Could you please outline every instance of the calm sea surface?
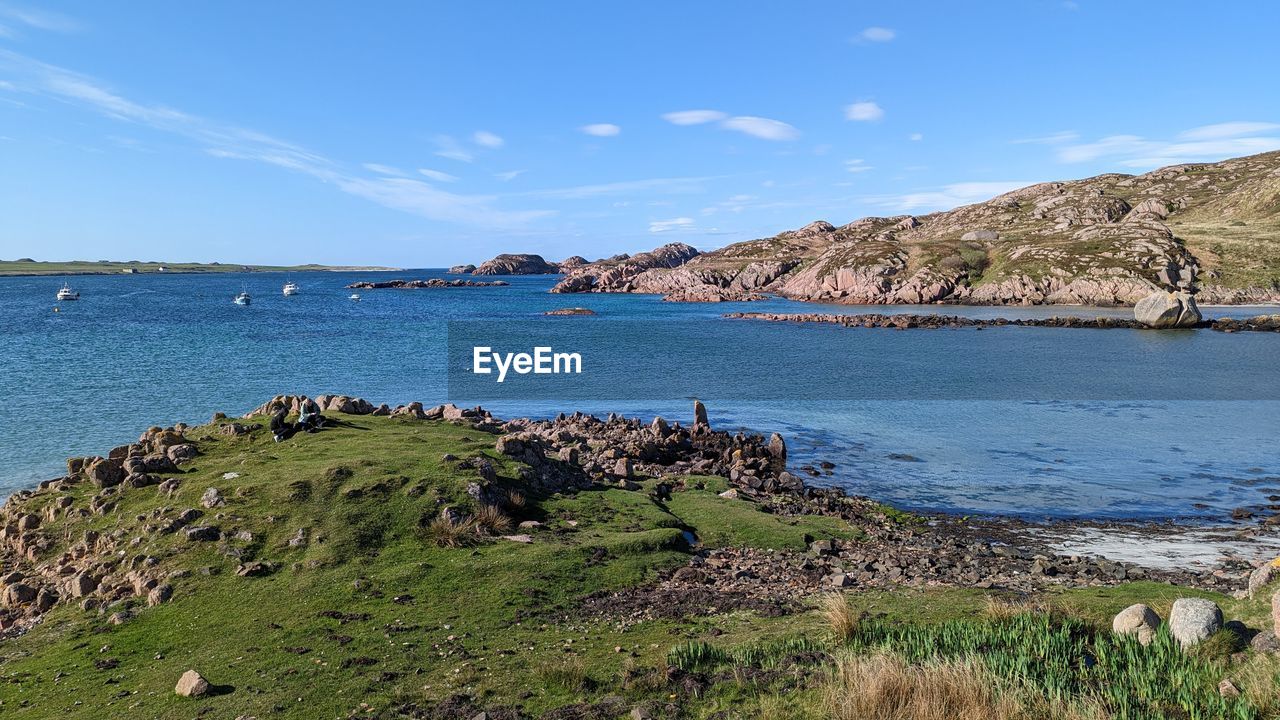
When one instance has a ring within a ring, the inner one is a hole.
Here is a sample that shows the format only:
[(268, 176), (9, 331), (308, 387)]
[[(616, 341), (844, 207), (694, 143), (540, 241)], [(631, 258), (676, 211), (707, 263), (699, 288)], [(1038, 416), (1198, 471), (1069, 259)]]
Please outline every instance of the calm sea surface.
[[(1076, 308), (831, 308), (776, 300), (752, 303), (679, 304), (644, 295), (548, 295), (553, 277), (513, 277), (510, 287), (363, 291), (360, 303), (343, 286), (354, 280), (445, 277), (441, 270), (397, 273), (294, 273), (303, 293), (282, 298), (283, 274), (89, 276), (68, 278), (83, 298), (52, 312), (63, 278), (0, 278), (0, 496), (60, 473), (66, 456), (100, 453), (135, 438), (148, 425), (206, 421), (215, 410), (239, 415), (278, 393), (337, 393), (363, 396), (376, 403), (479, 401), (501, 417), (583, 410), (688, 420), (691, 396), (706, 397), (715, 426), (781, 432), (789, 439), (793, 467), (825, 460), (835, 463), (833, 474), (814, 480), (912, 508), (1060, 517), (1219, 518), (1234, 507), (1268, 504), (1267, 496), (1280, 494), (1280, 335), (1005, 328), (898, 332), (727, 320), (720, 314), (740, 310), (796, 312), (940, 312), (980, 317), (1129, 314), (1125, 311)], [(561, 349), (583, 352), (588, 379), (558, 394), (514, 391), (496, 398), (450, 394), (448, 333), (473, 326), (492, 334), (508, 327)], [(568, 306), (591, 307), (595, 318), (548, 318), (543, 311)], [(1258, 314), (1255, 308), (1212, 308), (1209, 316)], [(230, 299), (244, 287), (255, 297), (251, 307), (234, 306)]]

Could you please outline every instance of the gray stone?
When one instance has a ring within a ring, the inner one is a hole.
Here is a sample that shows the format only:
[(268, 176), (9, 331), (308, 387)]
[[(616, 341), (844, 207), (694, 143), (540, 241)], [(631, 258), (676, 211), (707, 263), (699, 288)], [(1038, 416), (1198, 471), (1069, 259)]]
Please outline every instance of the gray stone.
[(1142, 645), (1148, 645), (1154, 637), (1155, 633), (1161, 622), (1160, 617), (1148, 606), (1144, 604), (1135, 604), (1126, 608), (1115, 616), (1112, 626), (1113, 632), (1120, 635), (1135, 634)]
[(987, 242), (999, 239), (999, 233), (993, 230), (987, 229), (974, 230), (964, 233), (961, 237), (961, 242)]
[(1136, 320), (1151, 328), (1160, 329), (1191, 327), (1202, 321), (1202, 317), (1193, 296), (1186, 292), (1169, 292), (1159, 291), (1144, 298), (1135, 305), (1134, 312)]
[(705, 405), (700, 400), (694, 400), (694, 427), (700, 427), (709, 428), (709, 424), (707, 412)]
[(1220, 608), (1213, 601), (1197, 598), (1182, 598), (1174, 602), (1169, 619), (1169, 627), (1174, 637), (1184, 648), (1193, 646), (1210, 637), (1223, 627), (1223, 616)]

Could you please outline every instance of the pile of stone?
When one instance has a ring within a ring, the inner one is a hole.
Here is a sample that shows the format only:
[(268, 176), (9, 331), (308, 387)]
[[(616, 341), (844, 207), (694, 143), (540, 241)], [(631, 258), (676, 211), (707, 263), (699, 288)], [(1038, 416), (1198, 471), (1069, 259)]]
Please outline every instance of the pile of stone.
[(498, 452), (527, 464), (539, 479), (553, 479), (567, 471), (596, 481), (628, 485), (638, 473), (649, 476), (704, 474), (722, 476), (745, 491), (798, 493), (804, 489), (802, 481), (786, 471), (786, 444), (778, 433), (767, 439), (760, 435), (714, 431), (709, 424), (705, 405), (695, 400), (693, 424), (686, 426), (657, 417), (648, 423), (611, 414), (605, 419), (580, 413), (562, 414), (551, 420), (516, 419), (500, 426), (503, 433), (495, 445)]

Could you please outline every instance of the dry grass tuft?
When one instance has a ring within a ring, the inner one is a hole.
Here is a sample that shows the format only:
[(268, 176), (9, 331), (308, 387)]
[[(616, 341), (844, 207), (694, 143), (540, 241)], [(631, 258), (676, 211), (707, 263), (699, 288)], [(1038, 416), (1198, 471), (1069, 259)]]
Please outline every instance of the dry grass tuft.
[(527, 504), (527, 498), (522, 492), (513, 490), (507, 494), (506, 505), (509, 510), (515, 513), (519, 512), (525, 508)]
[(995, 596), (987, 596), (982, 614), (987, 618), (994, 621), (1007, 620), (1014, 617), (1027, 614), (1046, 614), (1060, 617), (1064, 614), (1062, 610), (1048, 599), (1039, 598), (1033, 599), (1008, 599)]
[(427, 526), (425, 531), (427, 538), (439, 547), (456, 548), (466, 545), (474, 532), (475, 526), (471, 519), (455, 520), (448, 516), (443, 515), (431, 521)]
[(819, 601), (819, 608), (826, 620), (828, 625), (838, 641), (846, 641), (856, 633), (861, 620), (860, 616), (851, 606), (845, 596), (839, 593), (827, 593)]
[(552, 662), (540, 665), (537, 669), (537, 674), (544, 684), (562, 689), (571, 692), (581, 692), (589, 688), (589, 681), (583, 660), (577, 656), (569, 656), (558, 662)]
[(828, 709), (835, 720), (1020, 720), (1026, 716), (1016, 701), (998, 691), (994, 679), (978, 661), (951, 661), (922, 666), (910, 666), (894, 655), (878, 654), (864, 657), (845, 657), (838, 661), (833, 680), (825, 695)]
[(498, 535), (509, 532), (513, 526), (512, 520), (499, 507), (492, 505), (482, 505), (476, 512), (472, 519), (477, 532), (481, 534)]

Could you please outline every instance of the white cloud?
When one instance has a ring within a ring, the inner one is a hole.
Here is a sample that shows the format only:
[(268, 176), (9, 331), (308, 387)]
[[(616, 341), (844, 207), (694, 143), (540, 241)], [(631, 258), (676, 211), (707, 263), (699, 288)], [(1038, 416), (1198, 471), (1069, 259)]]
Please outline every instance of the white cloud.
[(691, 228), (695, 223), (694, 219), (687, 217), (679, 217), (667, 220), (651, 221), (649, 224), (649, 232), (654, 233), (659, 233)]
[(478, 145), (489, 148), (501, 148), (505, 143), (503, 138), (491, 132), (482, 130), (476, 131), (473, 135), (473, 141)]
[(870, 171), (874, 169), (874, 167), (866, 165), (864, 159), (852, 159), (845, 162), (846, 170), (851, 173), (860, 173)]
[(397, 168), (377, 163), (364, 163), (363, 167), (371, 172), (383, 175), (399, 177), (407, 177), (409, 174)]
[(620, 135), (621, 129), (617, 124), (604, 123), (588, 124), (580, 128), (583, 133), (598, 137), (610, 137)]
[(527, 171), (521, 168), (520, 170), (514, 170), (495, 173), (494, 177), (504, 182), (509, 182)]
[(437, 147), (435, 155), (445, 158), (468, 163), (473, 162), (474, 158), (473, 154), (469, 151), (463, 148), (457, 140), (451, 136), (447, 135), (439, 135), (433, 139)]
[(714, 110), (687, 110), (683, 111), (670, 112), (662, 115), (663, 119), (673, 124), (682, 126), (702, 124), (724, 120), (728, 114)]
[(908, 139), (911, 141), (921, 141), (924, 139), (924, 135), (918, 132), (910, 134)]
[(866, 42), (879, 43), (892, 41), (896, 36), (896, 32), (891, 29), (882, 27), (872, 26), (863, 30), (854, 38), (856, 42)]
[(877, 103), (870, 101), (863, 101), (850, 104), (845, 109), (845, 116), (847, 120), (865, 122), (880, 121), (884, 116), (884, 111)]
[(1254, 135), (1280, 130), (1280, 124), (1267, 122), (1233, 121), (1198, 127), (1178, 134), (1179, 139), (1188, 140), (1209, 140)]
[(440, 182), (456, 182), (459, 178), (453, 175), (432, 169), (424, 168), (418, 169), (418, 173), (433, 180)]
[(869, 203), (901, 212), (944, 210), (989, 199), (998, 195), (1032, 184), (1025, 181), (980, 181), (949, 184), (937, 190), (922, 191), (895, 196), (879, 196), (867, 198)]
[(1220, 160), (1225, 158), (1280, 150), (1280, 131), (1280, 124), (1248, 121), (1232, 121), (1193, 128), (1178, 134), (1176, 140), (1154, 140), (1135, 135), (1111, 135), (1093, 142), (1067, 145), (1058, 148), (1057, 157), (1062, 163), (1074, 163), (1107, 160), (1124, 167), (1148, 169), (1166, 165)]
[(1049, 135), (1011, 140), (1011, 144), (1032, 144), (1055, 145), (1062, 144), (1076, 140), (1080, 137), (1077, 132), (1068, 130), (1056, 132)]
[(555, 213), (548, 210), (501, 210), (495, 207), (496, 197), (485, 195), (462, 195), (441, 191), (422, 181), (379, 174), (371, 177), (356, 174), (325, 157), (296, 145), (247, 128), (215, 122), (167, 107), (136, 102), (111, 92), (89, 77), (0, 49), (0, 67), (17, 73), (15, 84), (23, 91), (49, 97), (94, 111), (111, 118), (187, 139), (212, 157), (252, 161), (297, 172), (333, 186), (346, 193), (367, 199), (387, 207), (434, 220), (485, 228), (516, 229)]
[(800, 131), (787, 123), (768, 118), (749, 116), (737, 116), (723, 120), (720, 124), (722, 128), (743, 133), (757, 138), (775, 141), (787, 141), (794, 140), (799, 137)]

